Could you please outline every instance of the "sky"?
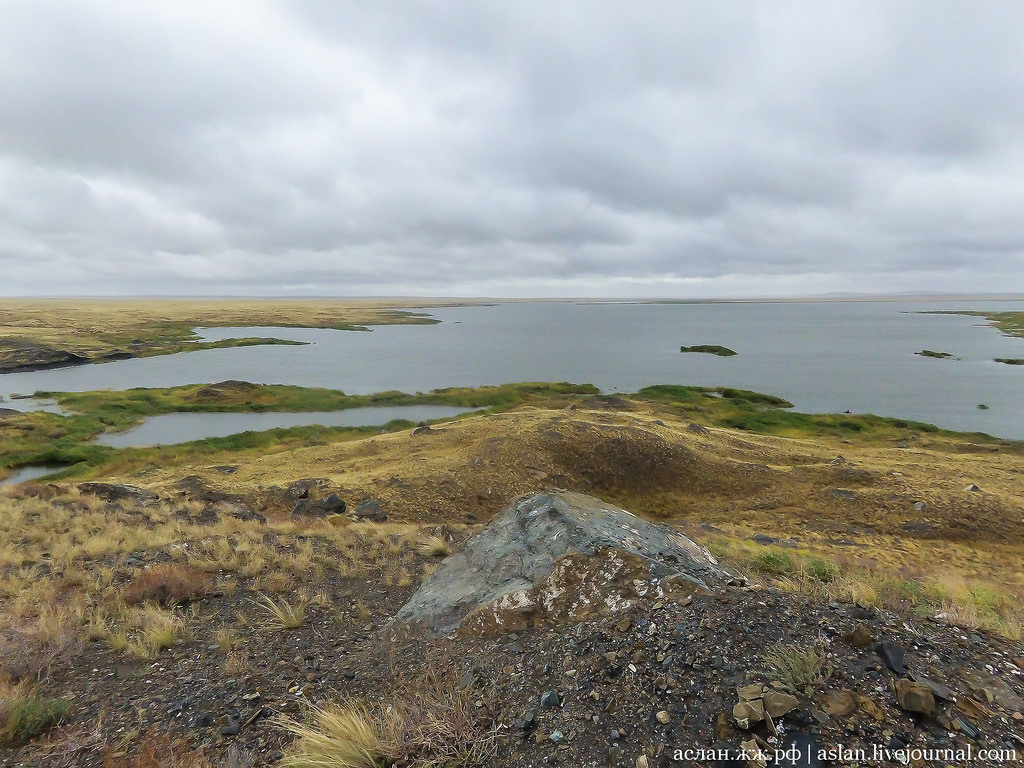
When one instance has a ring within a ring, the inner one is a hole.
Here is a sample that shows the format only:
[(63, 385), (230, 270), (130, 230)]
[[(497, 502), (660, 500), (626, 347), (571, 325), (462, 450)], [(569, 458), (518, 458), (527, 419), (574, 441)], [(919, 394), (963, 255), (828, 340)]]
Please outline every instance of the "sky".
[(297, 0), (0, 0), (0, 296), (50, 295), (620, 296), (693, 298), (820, 295), (836, 292), (1024, 292), (1024, 2), (1006, 1), (823, 0), (614, 2), (565, 0), (498, 2)]

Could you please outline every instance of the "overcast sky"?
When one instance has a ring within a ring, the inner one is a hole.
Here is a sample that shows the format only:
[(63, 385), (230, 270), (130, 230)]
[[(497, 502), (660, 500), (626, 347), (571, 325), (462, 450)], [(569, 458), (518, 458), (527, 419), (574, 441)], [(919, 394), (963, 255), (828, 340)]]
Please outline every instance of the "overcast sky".
[(777, 296), (849, 291), (1024, 291), (1024, 2), (850, 1), (491, 2), (292, 0), (0, 0), (0, 295), (115, 294), (614, 296)]

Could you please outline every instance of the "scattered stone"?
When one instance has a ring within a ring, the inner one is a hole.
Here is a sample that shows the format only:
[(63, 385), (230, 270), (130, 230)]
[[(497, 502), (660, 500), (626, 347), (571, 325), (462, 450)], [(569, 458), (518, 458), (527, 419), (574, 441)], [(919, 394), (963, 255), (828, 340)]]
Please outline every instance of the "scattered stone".
[(977, 492), (982, 491), (978, 485), (972, 483), (964, 488), (965, 491), (970, 492)]
[(547, 710), (561, 706), (560, 705), (560, 699), (556, 690), (549, 690), (542, 694), (540, 698), (540, 706), (542, 710)]
[(661, 724), (665, 725), (671, 722), (671, 716), (666, 710), (662, 710), (657, 712), (655, 716), (657, 721)]
[(902, 679), (896, 682), (896, 695), (898, 704), (903, 711), (915, 712), (931, 716), (935, 709), (934, 697), (930, 687), (922, 683), (917, 683), (907, 679)]
[(686, 430), (691, 433), (705, 435), (709, 433), (709, 429), (702, 425), (695, 423), (691, 423), (687, 425)]
[(940, 683), (922, 675), (910, 671), (909, 676), (914, 682), (925, 684), (931, 689), (934, 696), (947, 701), (953, 700), (953, 695), (951, 690), (946, 686)]
[(555, 730), (547, 737), (550, 741), (556, 744), (560, 744), (565, 738), (563, 734), (560, 730)]
[(905, 650), (900, 646), (889, 640), (882, 640), (877, 647), (877, 651), (890, 669), (897, 674), (901, 675), (905, 674), (907, 670), (905, 664)]
[(222, 736), (233, 736), (239, 734), (241, 730), (241, 726), (239, 722), (235, 721), (222, 728), (220, 732)]

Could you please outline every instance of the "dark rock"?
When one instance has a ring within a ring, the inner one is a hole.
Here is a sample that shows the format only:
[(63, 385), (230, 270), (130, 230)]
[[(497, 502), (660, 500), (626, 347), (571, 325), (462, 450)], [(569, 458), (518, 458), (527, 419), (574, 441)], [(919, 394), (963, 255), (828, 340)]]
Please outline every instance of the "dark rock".
[(532, 730), (536, 727), (536, 716), (534, 712), (528, 711), (518, 725), (519, 729), (524, 732), (528, 732)]
[(159, 501), (159, 496), (154, 492), (126, 484), (113, 484), (97, 482), (88, 482), (77, 485), (78, 490), (83, 493), (97, 496), (109, 502), (126, 501), (141, 505), (153, 504)]
[(387, 521), (387, 516), (381, 508), (379, 502), (372, 500), (365, 500), (358, 505), (352, 514), (359, 520), (367, 520), (373, 522), (381, 523)]
[(928, 686), (936, 697), (948, 701), (953, 700), (953, 693), (948, 687), (938, 682), (927, 677), (910, 671), (909, 676), (914, 682), (921, 683)]
[(209, 713), (203, 713), (196, 716), (194, 723), (195, 727), (208, 727), (214, 724), (214, 719)]
[(540, 698), (540, 707), (544, 710), (548, 710), (560, 706), (560, 699), (556, 690), (549, 690), (542, 694)]
[(298, 501), (293, 509), (291, 515), (296, 516), (325, 517), (331, 514), (343, 514), (347, 508), (346, 502), (340, 498), (337, 494), (332, 494), (325, 499), (317, 500), (303, 498)]
[(549, 740), (556, 744), (561, 743), (565, 738), (563, 734), (560, 730), (555, 730), (548, 736)]
[(306, 499), (310, 497), (311, 491), (317, 491), (321, 492), (330, 488), (330, 481), (325, 478), (303, 478), (292, 483), (284, 490), (283, 494), (287, 499), (292, 500)]
[[(680, 533), (647, 521), (588, 496), (568, 491), (515, 498), (484, 530), (470, 538), (460, 550), (446, 559), (396, 615), (396, 622), (417, 625), (435, 633), (450, 633), (472, 613), (481, 631), (523, 629), (528, 618), (552, 621), (580, 620), (611, 612), (608, 603), (620, 610), (638, 598), (637, 583), (646, 595), (657, 596), (704, 594), (731, 577), (705, 549)], [(614, 589), (622, 590), (615, 600), (607, 599)]]
[(430, 425), (426, 422), (422, 422), (412, 431), (411, 435), (417, 436), (431, 434), (436, 434), (442, 430), (438, 430), (432, 429)]
[(46, 346), (22, 339), (8, 337), (0, 339), (0, 371), (5, 372), (41, 370), (82, 364), (90, 362), (88, 357), (67, 351)]
[(894, 642), (887, 640), (882, 640), (877, 647), (877, 651), (890, 669), (897, 674), (904, 675), (907, 670), (905, 664), (905, 650)]
[(757, 534), (751, 537), (751, 540), (762, 545), (775, 545), (779, 544), (779, 539), (763, 534)]
[(236, 735), (240, 733), (241, 727), (240, 723), (236, 721), (231, 723), (223, 728), (222, 728), (220, 732), (222, 736), (231, 736)]
[(691, 433), (705, 435), (709, 433), (708, 428), (702, 425), (695, 423), (691, 423), (687, 425), (686, 430)]
[(855, 500), (857, 497), (856, 493), (853, 491), (842, 489), (829, 489), (828, 493), (832, 496), (841, 499), (849, 501)]

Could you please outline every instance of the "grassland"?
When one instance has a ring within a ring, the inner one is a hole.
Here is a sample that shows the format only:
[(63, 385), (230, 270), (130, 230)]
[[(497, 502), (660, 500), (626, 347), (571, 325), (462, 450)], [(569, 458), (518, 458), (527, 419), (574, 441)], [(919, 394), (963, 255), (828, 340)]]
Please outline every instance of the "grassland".
[(194, 299), (6, 299), (0, 302), (0, 372), (158, 355), (228, 346), (276, 343), (283, 341), (254, 337), (202, 343), (194, 333), (195, 327), (237, 327), (272, 326), (321, 328), (347, 330), (369, 330), (369, 326), (389, 324), (429, 324), (437, 321), (402, 307), (424, 306), (422, 301), (279, 299)]
[[(506, 408), (523, 403), (527, 398), (573, 394), (596, 394), (597, 388), (588, 385), (556, 384), (519, 384), (477, 388), (447, 388), (425, 393), (384, 392), (371, 395), (347, 395), (343, 391), (282, 385), (256, 385), (245, 382), (229, 381), (211, 385), (193, 385), (171, 388), (75, 393), (38, 393), (57, 401), (67, 415), (39, 412), (0, 416), (0, 471), (28, 464), (70, 465), (69, 474), (82, 474), (98, 467), (125, 466), (131, 463), (159, 463), (184, 450), (178, 446), (120, 451), (90, 442), (103, 432), (124, 430), (141, 422), (145, 417), (176, 412), (191, 413), (284, 411), (288, 412), (331, 411), (370, 406), (431, 405), (463, 406), (469, 408)], [(187, 450), (197, 455), (235, 451), (264, 451), (376, 432), (380, 427), (354, 428), (334, 428), (311, 426), (207, 439), (190, 444)], [(405, 424), (392, 424), (393, 429)]]

